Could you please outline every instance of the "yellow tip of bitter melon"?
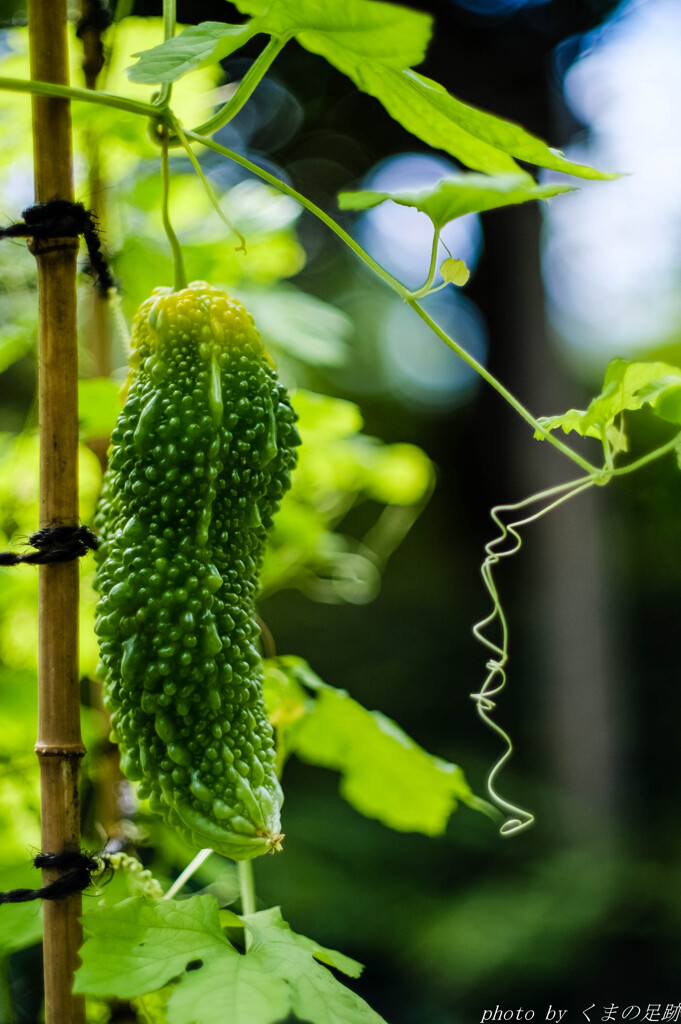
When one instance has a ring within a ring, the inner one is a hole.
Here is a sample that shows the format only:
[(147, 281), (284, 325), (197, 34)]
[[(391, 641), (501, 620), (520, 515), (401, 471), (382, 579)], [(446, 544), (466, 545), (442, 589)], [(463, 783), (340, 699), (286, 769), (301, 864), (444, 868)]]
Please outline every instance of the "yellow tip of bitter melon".
[(96, 583), (100, 595), (96, 623), (105, 693), (125, 775), (140, 782), (139, 794), (149, 797), (151, 807), (196, 846), (209, 847), (238, 861), (280, 848), (282, 792), (275, 774), (273, 735), (262, 701), (262, 670), (254, 605), (264, 548), (273, 517), (290, 482), (298, 438), (294, 412), (249, 314), (238, 301), (200, 281), (178, 292), (161, 287), (140, 307), (133, 324), (131, 368), (126, 401), (111, 438), (110, 459), (96, 518), (100, 531)]

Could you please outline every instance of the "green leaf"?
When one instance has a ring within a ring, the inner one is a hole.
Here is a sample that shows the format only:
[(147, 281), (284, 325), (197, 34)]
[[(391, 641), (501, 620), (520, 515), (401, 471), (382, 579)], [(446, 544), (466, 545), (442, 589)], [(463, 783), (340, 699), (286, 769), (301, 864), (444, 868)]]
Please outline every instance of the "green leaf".
[(662, 393), (671, 385), (677, 385), (681, 380), (681, 369), (662, 362), (640, 362), (630, 363), (623, 359), (614, 359), (607, 368), (602, 393), (589, 404), (584, 417), (584, 426), (606, 427), (621, 411), (640, 409), (644, 403), (655, 404)]
[(414, 208), (428, 215), (437, 231), (454, 219), (473, 212), (482, 212), (504, 206), (521, 203), (536, 199), (546, 199), (558, 194), (576, 190), (572, 186), (553, 183), (537, 184), (526, 174), (489, 175), (477, 174), (462, 174), (441, 180), (433, 187), (416, 192), (347, 192), (339, 194), (338, 200), (340, 209), (366, 209), (390, 200), (400, 205)]
[(359, 812), (399, 831), (416, 831), (431, 835), (442, 834), (459, 800), (472, 805), (473, 797), (461, 769), (428, 753), (417, 744), (393, 721), (380, 713), (367, 711), (344, 691), (326, 687), (319, 692), (309, 713), (291, 726), (286, 737), (286, 748), (308, 763), (336, 770), (341, 773), (340, 793)]
[(356, 961), (292, 931), (276, 908), (240, 919), (231, 914), (230, 923), (245, 924), (255, 938), (247, 953), (241, 955), (224, 936), (220, 925), (217, 899), (204, 894), (180, 902), (136, 897), (110, 907), (97, 907), (84, 914), (86, 940), (81, 952), (83, 963), (77, 973), (74, 991), (91, 996), (133, 998), (157, 991), (173, 979), (176, 983), (167, 1002), (167, 1024), (277, 1024), (292, 1013), (311, 1024), (381, 1024), (382, 1019), (357, 996), (342, 985), (322, 963), (357, 978), (363, 967)]
[(189, 962), (221, 954), (226, 958), (240, 956), (224, 936), (219, 922), (217, 901), (210, 895), (193, 896), (181, 903), (142, 897), (132, 897), (112, 907), (95, 907), (84, 914), (83, 921), (86, 938), (81, 951), (82, 965), (76, 975), (74, 991), (95, 996), (129, 998), (159, 989), (184, 971)]
[(369, 57), (383, 65), (400, 69), (422, 62), (431, 35), (431, 18), (427, 15), (388, 3), (363, 0), (345, 0), (342, 5), (335, 0), (273, 0), (269, 3), (247, 3), (238, 5), (242, 12), (258, 15), (255, 19), (243, 25), (227, 25), (216, 22), (207, 22), (187, 28), (177, 36), (150, 49), (134, 54), (140, 60), (126, 71), (131, 81), (146, 84), (169, 83), (198, 68), (216, 63), (242, 46), (255, 34), (261, 32), (280, 38), (295, 36), (302, 45), (334, 62), (333, 58), (359, 60)]
[[(599, 430), (593, 426), (584, 426), (583, 420), (586, 414), (585, 410), (575, 409), (570, 409), (566, 413), (551, 417), (549, 416), (537, 417), (537, 421), (547, 431), (560, 428), (567, 434), (573, 431), (577, 432), (584, 436), (600, 438), (601, 434)], [(535, 431), (534, 437), (539, 440), (545, 439), (540, 431)]]
[(661, 418), (676, 424), (681, 424), (681, 369), (677, 368), (675, 373), (664, 377), (643, 387), (639, 393), (640, 398), (651, 405), (655, 414)]
[(150, 49), (132, 54), (140, 60), (125, 70), (131, 82), (146, 84), (172, 83), (191, 71), (216, 63), (244, 45), (257, 31), (253, 24), (233, 25), (216, 22), (205, 22), (199, 25), (187, 27), (178, 35)]
[(230, 0), (240, 13), (252, 16), (261, 15), (269, 7), (271, 0)]
[[(526, 163), (587, 179), (610, 180), (620, 177), (618, 173), (604, 172), (567, 160), (560, 150), (550, 147), (542, 140), (528, 132), (519, 125), (464, 103), (447, 92), (440, 84), (413, 71), (407, 71), (403, 76), (408, 82), (414, 96), (418, 95), (421, 101), (426, 100), (428, 104), (455, 123), (459, 130), (466, 133), (477, 142), (496, 149)], [(474, 169), (485, 170), (485, 168), (470, 164)], [(462, 156), (462, 162), (468, 163)]]
[(274, 972), (263, 969), (262, 957), (248, 953), (244, 955), (223, 956), (209, 960), (199, 968), (186, 974), (169, 999), (167, 1010), (168, 1024), (236, 1024), (273, 1024), (287, 1018), (290, 1010), (291, 996), (287, 980)]
[[(572, 409), (560, 416), (539, 418), (538, 422), (547, 430), (562, 428), (565, 433), (575, 431), (583, 435), (600, 438), (604, 433), (613, 441), (612, 427), (615, 418), (623, 412), (637, 410), (648, 403), (659, 417), (675, 423), (681, 423), (681, 368), (662, 362), (629, 362), (623, 359), (614, 359), (608, 366), (605, 377), (602, 392), (591, 401), (586, 411)], [(623, 450), (626, 440), (621, 439), (615, 443), (616, 450)], [(536, 432), (535, 437), (541, 438), (540, 434)]]
[(266, 910), (243, 917), (246, 926), (255, 938), (254, 950), (263, 944), (275, 942), (282, 942), (312, 954), (316, 960), (334, 968), (353, 978), (358, 978), (363, 970), (363, 964), (336, 951), (326, 948), (313, 940), (294, 932), (283, 918), (279, 907), (273, 907)]
[(358, 88), (378, 99), (392, 117), (407, 130), (435, 149), (444, 150), (472, 169), (489, 173), (521, 173), (516, 159), (539, 166), (590, 179), (609, 179), (619, 176), (567, 161), (563, 155), (517, 125), (468, 105), (457, 99), (438, 83), (412, 70), (397, 70), (370, 60), (351, 60), (348, 56), (328, 52), (322, 54), (353, 80)]
[(110, 436), (122, 407), (119, 384), (112, 379), (103, 377), (78, 381), (78, 408), (79, 430), (81, 439), (86, 441)]
[(383, 66), (403, 69), (419, 63), (424, 59), (432, 28), (432, 19), (428, 15), (397, 5), (376, 0), (345, 0), (341, 3), (336, 0), (272, 0), (268, 3), (238, 2), (240, 12), (257, 15), (258, 30), (280, 37), (294, 35), (302, 46), (337, 65), (339, 61), (357, 62), (369, 58)]
[(441, 273), (445, 282), (453, 284), (460, 287), (466, 284), (470, 277), (470, 270), (462, 259), (455, 259), (450, 257), (443, 262), (440, 268)]
[(254, 944), (246, 956), (257, 960), (266, 975), (272, 973), (284, 978), (290, 986), (291, 1008), (297, 1019), (319, 1024), (385, 1024), (382, 1018), (359, 997), (340, 983), (327, 969), (315, 961), (320, 959), (355, 978), (361, 970), (361, 965), (337, 952), (327, 949), (293, 932), (282, 918), (278, 908), (245, 917), (244, 922), (254, 936)]
[(278, 657), (274, 660), (294, 682), (314, 693), (328, 689), (335, 689), (326, 683), (313, 671), (308, 663), (302, 657), (293, 655), (284, 655)]
[(421, 63), (425, 56), (432, 29), (432, 19), (428, 15), (389, 3), (363, 0), (321, 0), (274, 0), (267, 13), (259, 19), (261, 24), (269, 24), (275, 10), (286, 13), (282, 20), (295, 35), (299, 43), (310, 51), (321, 55), (335, 65), (338, 61), (371, 59), (386, 67), (401, 69)]
[(286, 726), (296, 721), (305, 715), (308, 711), (309, 699), (306, 692), (292, 673), (283, 671), (278, 663), (278, 659), (265, 659), (264, 664), (263, 697), (269, 720), (273, 726)]
[(355, 977), (361, 972), (363, 965), (292, 931), (283, 919), (278, 907), (242, 918), (254, 938), (252, 946), (244, 956), (234, 959), (214, 959), (184, 977), (171, 997), (168, 1006), (168, 1024), (223, 1024), (227, 1020), (232, 1024), (273, 1024), (294, 1013), (298, 1019), (317, 1024), (379, 1024), (382, 1020), (364, 1001), (343, 986), (319, 961)]

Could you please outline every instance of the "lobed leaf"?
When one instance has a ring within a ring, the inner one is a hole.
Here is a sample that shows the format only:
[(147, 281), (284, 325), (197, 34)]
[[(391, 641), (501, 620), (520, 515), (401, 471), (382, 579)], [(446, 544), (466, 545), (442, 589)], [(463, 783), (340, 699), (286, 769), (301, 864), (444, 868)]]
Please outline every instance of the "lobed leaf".
[(267, 4), (238, 4), (243, 13), (256, 14), (254, 19), (242, 25), (207, 22), (187, 28), (177, 36), (147, 50), (134, 54), (140, 60), (127, 71), (131, 81), (146, 84), (169, 83), (198, 68), (216, 63), (244, 45), (256, 33), (265, 33), (278, 38), (296, 37), (303, 46), (333, 62), (333, 58), (363, 59), (369, 57), (389, 67), (405, 68), (423, 61), (431, 32), (431, 18), (427, 15), (388, 3), (363, 0), (345, 0), (342, 5), (333, 0), (272, 0)]
[(366, 209), (390, 200), (399, 205), (414, 208), (428, 215), (437, 231), (456, 218), (472, 213), (478, 213), (504, 206), (521, 203), (536, 199), (547, 199), (558, 194), (576, 190), (572, 186), (554, 183), (537, 184), (527, 174), (487, 175), (470, 173), (442, 179), (432, 187), (415, 192), (378, 192), (364, 191), (340, 193), (338, 199), (340, 209)]
[(287, 1018), (291, 1002), (289, 987), (285, 979), (263, 969), (262, 957), (250, 954), (215, 958), (186, 974), (169, 999), (167, 1010), (168, 1024), (224, 1024), (272, 1024)]
[(137, 64), (127, 70), (131, 81), (152, 84), (173, 82), (191, 70), (213, 64), (238, 49), (254, 35), (262, 32), (283, 40), (294, 36), (303, 47), (327, 60), (365, 92), (379, 100), (390, 115), (407, 130), (434, 148), (444, 150), (472, 169), (492, 174), (523, 173), (516, 160), (586, 178), (607, 179), (619, 176), (566, 160), (564, 155), (518, 125), (461, 102), (438, 83), (412, 70), (424, 59), (433, 24), (429, 15), (379, 0), (298, 0), (240, 0), (235, 4), (241, 13), (254, 16), (244, 26), (209, 22), (187, 28), (176, 37), (141, 53)]
[(81, 952), (83, 962), (76, 975), (75, 991), (92, 996), (131, 998), (153, 992), (174, 981), (167, 1004), (167, 1024), (261, 1024), (275, 1024), (293, 1014), (311, 1024), (381, 1024), (382, 1020), (362, 999), (344, 987), (322, 963), (357, 978), (363, 967), (356, 961), (292, 931), (277, 907), (239, 919), (233, 914), (231, 924), (244, 924), (253, 935), (253, 943), (245, 955), (238, 952), (222, 933), (216, 898), (203, 894), (179, 902), (135, 897), (111, 907), (95, 907), (83, 916), (87, 938)]
[(282, 942), (312, 954), (318, 961), (332, 967), (353, 978), (359, 977), (363, 970), (363, 964), (337, 951), (326, 948), (313, 940), (294, 932), (283, 918), (279, 907), (275, 907), (244, 917), (246, 926), (255, 938), (253, 949), (257, 949), (260, 945), (270, 942)]
[[(583, 436), (600, 437), (604, 434), (609, 437), (616, 450), (622, 450), (627, 444), (619, 431), (619, 439), (613, 432), (614, 419), (624, 411), (635, 411), (648, 403), (658, 417), (681, 425), (681, 368), (663, 362), (645, 361), (631, 363), (619, 358), (611, 361), (607, 369), (601, 393), (592, 400), (586, 410), (571, 409), (559, 416), (538, 418), (538, 422), (547, 430), (562, 428), (565, 433), (575, 431)], [(541, 438), (541, 434), (535, 433), (535, 437)]]
[(281, 917), (279, 907), (243, 918), (244, 923), (254, 936), (253, 949), (246, 955), (258, 960), (264, 972), (285, 978), (289, 985), (291, 998), (290, 1008), (297, 1019), (317, 1024), (385, 1024), (382, 1018), (357, 995), (345, 987), (325, 968), (315, 961), (320, 960), (354, 977), (358, 976), (362, 968), (357, 962), (293, 932)]
[(188, 963), (194, 960), (220, 956), (226, 959), (240, 956), (225, 937), (219, 922), (217, 901), (210, 895), (199, 895), (179, 903), (142, 897), (132, 897), (112, 907), (94, 907), (84, 915), (83, 921), (86, 938), (81, 951), (82, 965), (76, 974), (74, 992), (91, 995), (126, 999), (159, 989), (184, 971)]
[(470, 106), (453, 97), (438, 83), (414, 71), (413, 67), (423, 60), (431, 32), (431, 19), (425, 14), (375, 0), (346, 0), (342, 5), (333, 0), (237, 0), (236, 5), (241, 13), (253, 15), (260, 30), (276, 35), (294, 35), (302, 46), (324, 58), (353, 81), (359, 89), (377, 98), (392, 117), (413, 134), (435, 148), (443, 149), (473, 169), (491, 173), (520, 172), (518, 160), (588, 178), (608, 178), (616, 176), (568, 161), (561, 153), (515, 124)]

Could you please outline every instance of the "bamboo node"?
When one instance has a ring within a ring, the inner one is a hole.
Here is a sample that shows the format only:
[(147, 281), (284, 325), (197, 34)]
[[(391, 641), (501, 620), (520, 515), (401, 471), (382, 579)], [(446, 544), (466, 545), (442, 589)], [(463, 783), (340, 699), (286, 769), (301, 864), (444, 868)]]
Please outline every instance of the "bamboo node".
[(58, 757), (72, 760), (82, 758), (86, 752), (86, 749), (82, 742), (76, 742), (68, 744), (54, 744), (39, 742), (35, 745), (35, 752), (38, 757)]
[(79, 248), (79, 244), (78, 239), (71, 236), (65, 236), (56, 238), (46, 239), (32, 238), (28, 240), (27, 245), (30, 253), (37, 258), (55, 252), (71, 251), (76, 252)]

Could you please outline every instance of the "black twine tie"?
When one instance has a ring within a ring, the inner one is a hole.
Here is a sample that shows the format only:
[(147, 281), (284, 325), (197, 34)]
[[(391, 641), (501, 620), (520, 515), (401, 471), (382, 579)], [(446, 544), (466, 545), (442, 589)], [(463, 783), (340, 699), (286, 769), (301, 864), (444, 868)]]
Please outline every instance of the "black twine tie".
[(28, 543), (38, 550), (21, 555), (10, 552), (0, 552), (0, 566), (13, 566), (21, 564), (47, 564), (74, 560), (87, 554), (89, 550), (96, 550), (98, 546), (97, 537), (85, 526), (58, 526), (51, 528), (44, 528), (31, 535)]
[(89, 266), (83, 269), (95, 276), (95, 286), (99, 294), (106, 298), (109, 290), (115, 288), (115, 281), (101, 250), (101, 244), (95, 215), (81, 204), (62, 199), (54, 199), (44, 203), (38, 203), (22, 211), (23, 222), (0, 228), (0, 238), (17, 238), (50, 239), (83, 236), (88, 250)]
[(63, 870), (64, 874), (49, 884), (37, 889), (16, 889), (0, 893), (0, 904), (22, 903), (40, 899), (45, 900), (58, 900), (77, 892), (81, 892), (90, 886), (92, 879), (92, 874), (100, 869), (100, 865), (96, 859), (85, 853), (79, 852), (64, 852), (60, 854), (40, 853), (35, 857), (33, 863), (36, 868), (49, 868)]

